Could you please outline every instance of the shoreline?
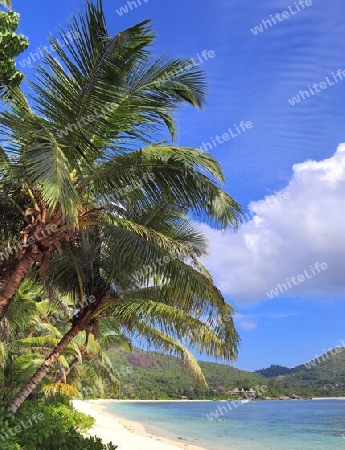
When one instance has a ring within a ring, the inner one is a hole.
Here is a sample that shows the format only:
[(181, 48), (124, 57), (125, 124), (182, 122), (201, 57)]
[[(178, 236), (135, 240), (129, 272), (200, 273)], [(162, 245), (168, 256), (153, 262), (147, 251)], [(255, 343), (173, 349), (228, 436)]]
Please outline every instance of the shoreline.
[[(137, 422), (130, 421), (109, 413), (106, 410), (106, 403), (118, 403), (135, 402), (132, 400), (73, 400), (72, 403), (74, 408), (79, 411), (95, 418), (95, 425), (85, 434), (88, 436), (95, 436), (101, 438), (104, 444), (111, 442), (115, 445), (119, 445), (119, 450), (182, 450), (207, 450), (206, 448), (190, 444), (181, 438), (182, 442), (163, 438), (147, 431), (144, 425)], [(159, 400), (147, 402), (161, 402)]]

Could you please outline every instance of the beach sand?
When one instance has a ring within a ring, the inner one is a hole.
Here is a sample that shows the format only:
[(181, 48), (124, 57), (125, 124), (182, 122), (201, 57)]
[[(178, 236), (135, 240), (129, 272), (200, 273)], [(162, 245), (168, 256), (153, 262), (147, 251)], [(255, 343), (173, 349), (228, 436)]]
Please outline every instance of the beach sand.
[(142, 424), (131, 422), (115, 416), (106, 412), (105, 407), (107, 400), (92, 400), (88, 401), (74, 400), (73, 405), (75, 409), (91, 416), (96, 420), (95, 424), (86, 435), (92, 436), (96, 436), (102, 439), (103, 443), (113, 442), (113, 444), (118, 445), (120, 450), (181, 450), (181, 448), (185, 450), (206, 450), (203, 448), (188, 444), (182, 441), (180, 443), (167, 440), (153, 435), (147, 432)]

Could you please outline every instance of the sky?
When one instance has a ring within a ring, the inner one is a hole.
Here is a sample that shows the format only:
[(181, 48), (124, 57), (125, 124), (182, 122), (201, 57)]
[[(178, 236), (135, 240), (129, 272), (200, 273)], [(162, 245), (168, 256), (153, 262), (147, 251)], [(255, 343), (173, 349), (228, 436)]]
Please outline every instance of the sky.
[[(236, 234), (231, 230), (221, 233), (204, 224), (199, 225), (209, 240), (209, 255), (204, 261), (230, 304), (236, 307), (235, 321), (242, 340), (235, 366), (247, 370), (254, 370), (276, 364), (292, 367), (304, 362), (345, 341), (345, 272), (344, 265), (345, 237), (345, 215), (343, 210), (345, 189), (345, 132), (345, 29), (343, 0), (276, 0), (255, 2), (251, 0), (138, 0), (127, 3), (123, 0), (103, 0), (110, 31), (114, 34), (150, 17), (158, 35), (154, 53), (193, 58), (200, 62), (206, 73), (208, 84), (207, 102), (202, 112), (186, 107), (178, 113), (179, 134), (177, 142), (181, 145), (207, 149), (221, 162), (226, 176), (225, 189), (246, 209), (245, 221)], [(82, 0), (62, 0), (49, 2), (41, 0), (13, 0), (13, 8), (21, 13), (21, 31), (30, 38), (30, 49), (18, 58), (18, 66), (29, 78), (33, 67), (24, 60), (48, 42), (46, 38), (84, 5)]]

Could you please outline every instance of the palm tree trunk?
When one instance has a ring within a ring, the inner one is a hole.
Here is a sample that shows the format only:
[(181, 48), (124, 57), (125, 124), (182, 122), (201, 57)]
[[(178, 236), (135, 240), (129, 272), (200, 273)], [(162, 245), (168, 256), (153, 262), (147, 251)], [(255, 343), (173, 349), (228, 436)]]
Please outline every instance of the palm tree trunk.
[(37, 386), (48, 373), (74, 337), (81, 331), (85, 330), (90, 324), (93, 315), (94, 315), (101, 304), (105, 294), (98, 294), (96, 297), (97, 301), (89, 307), (86, 308), (84, 312), (72, 325), (72, 327), (66, 334), (59, 343), (45, 360), (41, 367), (36, 372), (28, 381), (18, 393), (8, 406), (7, 409), (13, 413), (15, 413), (27, 398), (34, 390)]
[(68, 376), (72, 370), (79, 361), (79, 360), (78, 356), (75, 356), (71, 363), (69, 365), (68, 369), (57, 379), (56, 383), (59, 383), (66, 382), (66, 380)]
[(46, 359), (40, 368), (36, 372), (28, 381), (25, 385), (18, 393), (8, 406), (8, 410), (10, 410), (14, 414), (42, 380), (49, 372), (52, 367), (64, 351), (73, 338), (83, 329), (82, 322), (72, 326), (72, 327), (63, 338)]
[[(30, 223), (22, 231), (17, 243), (30, 242), (30, 238), (34, 238), (34, 244), (20, 245), (11, 249), (6, 255), (6, 252), (0, 254), (3, 261), (0, 265), (0, 321), (4, 318), (7, 309), (13, 296), (28, 273), (36, 261), (40, 261), (40, 273), (44, 272), (48, 264), (51, 250), (56, 249), (61, 252), (61, 241), (69, 238), (70, 229), (62, 231), (57, 228), (64, 224), (59, 209), (54, 215), (49, 223), (45, 224), (45, 219), (41, 221), (33, 218), (34, 222)], [(40, 218), (45, 218), (45, 208), (42, 206)], [(26, 216), (31, 217), (31, 210), (27, 210)], [(33, 212), (37, 213), (36, 208)]]
[(36, 259), (36, 255), (30, 251), (20, 259), (13, 257), (13, 260), (9, 263), (3, 265), (3, 267), (0, 267), (0, 322), (4, 317), (10, 302), (14, 294), (15, 294), (26, 275), (28, 274), (34, 263)]

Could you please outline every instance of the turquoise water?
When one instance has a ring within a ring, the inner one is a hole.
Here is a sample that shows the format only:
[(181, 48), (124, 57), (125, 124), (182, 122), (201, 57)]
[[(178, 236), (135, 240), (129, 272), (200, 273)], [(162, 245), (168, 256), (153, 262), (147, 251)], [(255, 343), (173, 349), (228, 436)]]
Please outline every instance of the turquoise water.
[[(261, 401), (244, 403), (235, 408), (230, 402), (168, 402), (152, 403), (148, 402), (107, 404), (107, 411), (113, 413), (126, 419), (142, 423), (149, 432), (168, 438), (196, 444), (210, 450), (312, 450), (345, 450), (345, 440), (342, 436), (345, 432), (345, 400), (323, 400), (311, 401)], [(222, 421), (217, 421), (211, 414), (217, 411)]]

